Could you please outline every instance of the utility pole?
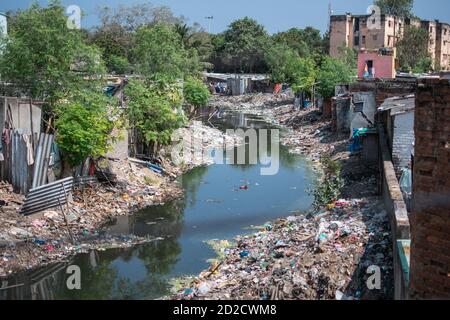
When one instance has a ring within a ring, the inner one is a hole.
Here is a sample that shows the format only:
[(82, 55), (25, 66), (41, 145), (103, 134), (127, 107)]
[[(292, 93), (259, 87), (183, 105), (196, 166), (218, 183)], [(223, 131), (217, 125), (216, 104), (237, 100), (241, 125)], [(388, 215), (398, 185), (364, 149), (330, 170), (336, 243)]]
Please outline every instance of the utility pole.
[(331, 16), (333, 13), (331, 1), (329, 1), (328, 6), (328, 24), (327, 29), (329, 33), (331, 30)]
[(211, 31), (211, 23), (214, 18), (213, 16), (208, 16), (204, 18), (208, 20), (208, 32), (210, 35)]

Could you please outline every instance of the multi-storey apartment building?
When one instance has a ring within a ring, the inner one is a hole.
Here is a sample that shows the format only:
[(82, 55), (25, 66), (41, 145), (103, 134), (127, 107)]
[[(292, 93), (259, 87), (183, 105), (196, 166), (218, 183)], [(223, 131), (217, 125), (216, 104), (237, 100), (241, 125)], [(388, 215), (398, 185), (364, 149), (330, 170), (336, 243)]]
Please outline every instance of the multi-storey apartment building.
[(370, 15), (353, 15), (348, 13), (344, 15), (335, 15), (331, 16), (330, 27), (330, 55), (335, 58), (340, 56), (340, 47), (349, 47), (359, 49), (363, 48), (370, 50), (382, 48), (393, 48), (401, 37), (403, 33), (405, 25), (413, 25), (427, 30), (429, 34), (429, 51), (436, 67), (440, 66), (444, 70), (450, 70), (450, 25), (436, 21), (428, 21), (416, 19), (406, 19), (387, 15), (383, 15), (377, 20)]

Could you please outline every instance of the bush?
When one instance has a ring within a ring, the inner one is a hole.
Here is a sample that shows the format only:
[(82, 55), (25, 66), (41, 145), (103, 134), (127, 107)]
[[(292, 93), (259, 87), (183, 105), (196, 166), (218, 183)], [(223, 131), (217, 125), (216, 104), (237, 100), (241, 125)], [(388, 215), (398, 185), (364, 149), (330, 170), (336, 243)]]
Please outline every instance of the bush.
[(184, 88), (183, 92), (185, 100), (190, 104), (196, 107), (201, 107), (206, 105), (210, 97), (210, 93), (208, 88), (202, 81), (192, 78), (190, 78), (184, 82)]
[(59, 103), (56, 107), (56, 120), (55, 124), (56, 128), (56, 141), (63, 154), (64, 158), (69, 164), (73, 166), (77, 165), (90, 156), (95, 157), (102, 156), (109, 150), (110, 136), (111, 131), (118, 125), (118, 120), (111, 120), (105, 115), (112, 114), (107, 107), (110, 100), (105, 97), (102, 92), (96, 92), (86, 91), (80, 95), (79, 93), (68, 102), (64, 103)]
[(328, 204), (334, 201), (338, 200), (341, 193), (341, 190), (344, 186), (344, 182), (340, 175), (342, 167), (340, 163), (331, 159), (329, 156), (323, 156), (321, 159), (321, 163), (323, 167), (324, 174), (323, 178), (320, 182), (316, 187), (314, 191), (314, 206), (317, 207)]
[(111, 56), (107, 58), (107, 67), (110, 72), (113, 72), (117, 74), (122, 75), (126, 74), (130, 72), (130, 64), (127, 58), (119, 56), (113, 55), (111, 55)]
[(125, 94), (128, 101), (128, 116), (131, 125), (140, 130), (147, 144), (154, 143), (164, 145), (171, 143), (171, 136), (174, 130), (182, 126), (185, 120), (184, 117), (176, 108), (173, 101), (172, 94), (168, 94), (168, 87), (167, 83), (163, 86), (159, 83), (147, 83), (141, 80), (131, 79), (125, 89)]

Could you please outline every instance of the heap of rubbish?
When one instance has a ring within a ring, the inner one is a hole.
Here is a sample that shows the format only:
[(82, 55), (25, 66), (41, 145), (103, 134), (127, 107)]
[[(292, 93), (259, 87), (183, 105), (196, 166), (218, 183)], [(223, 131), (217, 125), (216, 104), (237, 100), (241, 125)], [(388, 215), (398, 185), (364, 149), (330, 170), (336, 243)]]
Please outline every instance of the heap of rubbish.
[[(201, 273), (198, 277), (177, 280), (178, 287), (174, 287), (175, 293), (172, 298), (185, 300), (230, 299), (270, 300), (289, 299), (335, 299), (340, 300), (379, 299), (391, 296), (392, 280), (392, 258), (388, 216), (376, 198), (347, 200), (342, 199), (307, 215), (289, 217), (261, 226), (259, 232), (236, 238), (234, 242), (220, 241), (215, 247), (219, 254), (218, 260), (212, 263), (211, 268)], [(371, 268), (380, 270), (382, 286), (380, 290), (370, 290), (367, 283)]]

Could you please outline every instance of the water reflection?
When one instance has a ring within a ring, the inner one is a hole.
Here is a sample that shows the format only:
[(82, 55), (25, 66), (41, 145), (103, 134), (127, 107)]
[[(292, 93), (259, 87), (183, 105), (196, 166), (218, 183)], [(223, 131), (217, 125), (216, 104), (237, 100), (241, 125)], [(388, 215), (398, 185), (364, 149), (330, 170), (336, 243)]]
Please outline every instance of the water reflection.
[[(0, 299), (154, 299), (168, 293), (167, 283), (170, 278), (184, 275), (197, 274), (208, 266), (207, 260), (215, 255), (204, 241), (212, 239), (227, 239), (246, 232), (245, 227), (262, 224), (272, 219), (308, 209), (311, 205), (312, 199), (305, 190), (313, 185), (315, 174), (307, 162), (301, 157), (290, 154), (286, 148), (280, 146), (280, 169), (278, 174), (273, 176), (260, 176), (260, 165), (249, 165), (250, 159), (243, 165), (215, 165), (197, 168), (186, 174), (179, 180), (185, 190), (185, 197), (161, 206), (149, 208), (133, 216), (119, 218), (107, 231), (113, 234), (135, 234), (141, 236), (149, 235), (162, 238), (162, 240), (126, 249), (117, 249), (78, 255), (65, 264), (60, 264), (32, 272), (20, 274), (5, 280), (0, 286), (12, 288), (0, 291)], [(219, 118), (212, 119), (213, 125), (223, 130), (250, 127), (257, 129), (272, 127), (255, 116), (222, 112)], [(65, 283), (67, 278), (66, 267), (70, 264), (75, 264), (81, 267), (81, 290), (67, 290)], [(247, 185), (249, 190), (240, 190), (241, 185)]]

